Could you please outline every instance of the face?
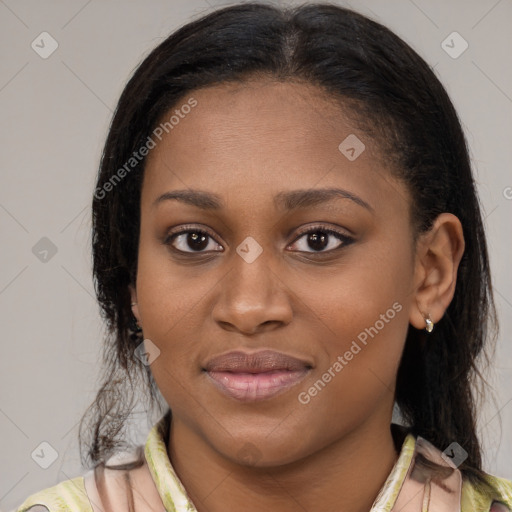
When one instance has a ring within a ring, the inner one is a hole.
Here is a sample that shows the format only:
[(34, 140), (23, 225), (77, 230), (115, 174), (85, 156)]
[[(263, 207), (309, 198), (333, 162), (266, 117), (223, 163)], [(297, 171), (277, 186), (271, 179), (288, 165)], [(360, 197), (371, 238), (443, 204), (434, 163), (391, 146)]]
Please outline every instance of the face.
[(248, 444), (257, 454), (250, 463), (270, 466), (299, 460), (357, 432), (389, 430), (396, 374), (409, 325), (408, 312), (413, 298), (414, 254), (409, 195), (404, 185), (392, 177), (377, 144), (359, 131), (333, 100), (311, 85), (261, 81), (210, 87), (189, 94), (198, 103), (167, 132), (148, 157), (141, 197), (141, 222), (137, 282), (132, 294), (144, 336), (161, 351), (150, 367), (157, 384), (173, 412), (174, 427), (192, 435), (224, 457), (244, 464)]

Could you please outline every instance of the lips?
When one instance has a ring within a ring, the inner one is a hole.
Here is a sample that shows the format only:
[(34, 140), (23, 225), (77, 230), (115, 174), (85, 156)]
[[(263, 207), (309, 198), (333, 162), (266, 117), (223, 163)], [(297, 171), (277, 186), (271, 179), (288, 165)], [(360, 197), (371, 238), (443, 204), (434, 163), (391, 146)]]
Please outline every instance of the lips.
[(234, 351), (213, 358), (206, 363), (204, 370), (218, 390), (230, 397), (243, 401), (254, 401), (268, 399), (281, 393), (302, 381), (313, 367), (309, 362), (276, 351), (266, 350), (250, 354), (240, 351)]

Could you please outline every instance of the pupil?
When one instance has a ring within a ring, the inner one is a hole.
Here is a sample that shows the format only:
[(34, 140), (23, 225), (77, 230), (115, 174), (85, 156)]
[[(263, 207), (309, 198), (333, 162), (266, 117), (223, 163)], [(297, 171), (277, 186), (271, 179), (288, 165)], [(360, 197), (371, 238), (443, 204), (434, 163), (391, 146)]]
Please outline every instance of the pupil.
[(195, 233), (189, 233), (189, 234), (187, 238), (187, 243), (190, 248), (195, 250), (199, 250), (203, 249), (208, 246), (207, 239), (208, 238), (206, 235), (197, 233), (198, 232), (193, 232)]
[(324, 248), (328, 245), (328, 239), (327, 241), (328, 236), (326, 233), (320, 232), (316, 232), (310, 234), (308, 238), (308, 243), (310, 247), (315, 250), (320, 250)]

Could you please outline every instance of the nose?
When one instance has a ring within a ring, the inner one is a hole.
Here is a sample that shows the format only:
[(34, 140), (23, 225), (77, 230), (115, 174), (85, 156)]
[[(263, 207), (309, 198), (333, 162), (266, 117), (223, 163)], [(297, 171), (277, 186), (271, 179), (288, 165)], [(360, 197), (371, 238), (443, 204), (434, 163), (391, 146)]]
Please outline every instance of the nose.
[(293, 312), (290, 300), (289, 291), (285, 284), (270, 267), (269, 261), (264, 252), (256, 260), (249, 263), (237, 254), (234, 254), (231, 269), (223, 280), (220, 286), (220, 292), (212, 312), (214, 321), (225, 330), (236, 331), (247, 335), (251, 335), (285, 326), (291, 322)]

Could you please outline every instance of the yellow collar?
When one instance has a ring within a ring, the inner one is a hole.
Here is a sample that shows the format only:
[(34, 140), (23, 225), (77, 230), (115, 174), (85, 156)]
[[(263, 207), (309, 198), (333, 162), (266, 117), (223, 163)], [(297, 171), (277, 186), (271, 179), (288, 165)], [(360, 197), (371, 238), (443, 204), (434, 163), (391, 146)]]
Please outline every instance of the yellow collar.
[[(148, 466), (163, 504), (168, 512), (197, 512), (186, 492), (184, 487), (177, 475), (168, 457), (166, 443), (170, 417), (166, 415), (152, 428), (148, 435), (145, 447), (145, 454)], [(370, 512), (390, 512), (399, 493), (408, 471), (415, 451), (416, 441), (413, 435), (407, 434), (400, 451), (399, 457), (396, 463), (381, 490)]]

